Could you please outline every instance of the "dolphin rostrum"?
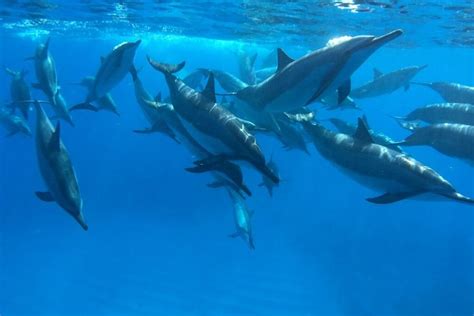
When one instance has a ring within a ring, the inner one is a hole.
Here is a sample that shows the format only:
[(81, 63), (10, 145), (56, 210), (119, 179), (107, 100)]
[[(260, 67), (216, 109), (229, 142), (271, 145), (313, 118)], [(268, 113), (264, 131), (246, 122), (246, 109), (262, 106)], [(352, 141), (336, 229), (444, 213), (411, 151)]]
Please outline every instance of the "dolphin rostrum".
[(379, 37), (371, 36), (344, 37), (332, 41), (324, 48), (314, 51), (296, 60), (292, 59), (280, 49), (278, 49), (278, 66), (275, 74), (258, 84), (247, 87), (237, 92), (237, 97), (260, 109), (271, 112), (285, 112), (301, 108), (324, 97), (329, 92), (338, 90), (338, 103), (342, 103), (350, 93), (351, 87), (350, 77), (362, 64), (372, 54), (379, 48), (402, 34), (402, 30), (396, 30)]
[(149, 63), (157, 70), (163, 73), (169, 88), (171, 100), (174, 108), (179, 115), (187, 130), (215, 157), (196, 162), (196, 166), (188, 171), (203, 172), (212, 170), (214, 165), (219, 164), (224, 160), (239, 160), (247, 162), (260, 172), (269, 177), (273, 182), (278, 183), (279, 179), (266, 165), (264, 156), (253, 135), (249, 133), (244, 123), (223, 107), (216, 103), (213, 73), (210, 74), (206, 87), (201, 94), (187, 85), (173, 74), (184, 67), (184, 62), (178, 65), (171, 65), (159, 63), (148, 57)]
[(82, 212), (83, 205), (75, 172), (67, 150), (60, 138), (60, 122), (58, 121), (55, 130), (39, 102), (35, 102), (35, 106), (37, 114), (36, 125), (36, 145), (39, 168), (44, 181), (48, 189), (48, 192), (36, 192), (37, 197), (41, 200), (47, 202), (55, 202), (73, 217), (81, 226), (85, 230), (89, 229)]
[(358, 99), (378, 96), (391, 93), (404, 86), (405, 91), (409, 89), (410, 82), (419, 72), (427, 67), (427, 64), (422, 66), (413, 66), (407, 67), (391, 72), (383, 74), (382, 72), (377, 69), (373, 70), (374, 75), (373, 80), (353, 90), (350, 95), (354, 98)]
[(325, 128), (318, 123), (303, 121), (303, 125), (312, 139), (316, 148), (322, 156), (330, 161), (356, 181), (368, 187), (385, 192), (381, 195), (367, 200), (372, 203), (383, 204), (392, 203), (424, 194), (429, 193), (446, 197), (457, 201), (474, 204), (474, 200), (457, 192), (452, 185), (434, 170), (409, 156), (381, 145), (375, 144), (363, 120), (359, 118), (357, 130), (353, 136), (335, 133)]

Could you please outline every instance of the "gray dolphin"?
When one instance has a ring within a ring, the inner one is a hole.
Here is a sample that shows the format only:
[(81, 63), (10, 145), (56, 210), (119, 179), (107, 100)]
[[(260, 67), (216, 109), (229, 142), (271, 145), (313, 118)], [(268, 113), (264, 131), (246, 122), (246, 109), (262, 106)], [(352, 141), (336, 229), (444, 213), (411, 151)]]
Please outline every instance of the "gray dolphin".
[(474, 126), (459, 124), (444, 123), (440, 124), (436, 124), (414, 129), (412, 134), (403, 141), (396, 144), (403, 146), (414, 146), (427, 145), (446, 155), (462, 159), (468, 162), (469, 164), (474, 165)]
[(353, 136), (335, 133), (325, 128), (320, 124), (311, 122), (302, 122), (304, 127), (312, 139), (316, 148), (322, 156), (333, 163), (354, 180), (365, 186), (385, 192), (379, 196), (367, 199), (370, 203), (383, 204), (391, 203), (428, 193), (443, 196), (458, 201), (473, 204), (474, 200), (457, 192), (449, 182), (432, 169), (411, 157), (381, 145), (375, 144), (363, 120), (359, 118), (357, 131)]
[(149, 63), (157, 70), (163, 73), (169, 88), (172, 103), (174, 108), (179, 115), (187, 130), (207, 149), (216, 156), (196, 163), (196, 167), (188, 171), (203, 172), (212, 170), (214, 165), (220, 163), (224, 160), (241, 160), (250, 163), (255, 169), (269, 177), (274, 182), (278, 184), (279, 180), (266, 165), (264, 156), (253, 135), (247, 131), (245, 124), (229, 111), (216, 103), (213, 74), (211, 73), (205, 89), (200, 93), (188, 86), (173, 74), (184, 67), (184, 62), (178, 65), (170, 65), (159, 63), (148, 57)]
[[(265, 80), (271, 76), (276, 72), (277, 68), (276, 66), (272, 66), (272, 67), (261, 68), (261, 69), (255, 71), (256, 81), (258, 83), (259, 83)], [(276, 55), (275, 58), (276, 60)]]
[[(107, 93), (103, 96), (98, 98), (95, 102), (97, 105), (97, 110), (101, 110), (108, 111), (120, 116), (120, 114), (114, 101), (110, 93)], [(79, 84), (80, 85), (86, 88), (87, 88), (89, 92), (93, 87), (95, 79), (93, 76), (87, 76), (83, 78)]]
[(90, 103), (104, 96), (120, 82), (129, 72), (130, 68), (133, 64), (134, 59), (137, 49), (141, 42), (141, 40), (134, 42), (124, 42), (115, 46), (111, 52), (105, 57), (101, 59), (101, 64), (94, 78), (95, 78), (94, 82), (84, 102), (76, 105), (70, 109), (81, 109), (94, 110), (95, 107)]
[(282, 50), (278, 48), (278, 66), (275, 74), (258, 84), (247, 87), (237, 92), (237, 97), (260, 109), (272, 112), (285, 112), (303, 107), (315, 101), (325, 97), (327, 93), (338, 89), (338, 103), (342, 103), (349, 94), (351, 85), (350, 80), (352, 73), (356, 71), (365, 60), (379, 48), (402, 34), (402, 30), (396, 30), (379, 37), (369, 36), (344, 37), (331, 42), (325, 47), (310, 53), (296, 60), (289, 57)]
[(75, 172), (73, 167), (67, 150), (60, 138), (60, 122), (58, 121), (55, 130), (49, 119), (38, 101), (35, 105), (37, 114), (36, 125), (36, 145), (39, 168), (44, 181), (49, 191), (45, 192), (36, 192), (37, 197), (43, 201), (50, 202), (54, 201), (74, 218), (81, 226), (84, 230), (88, 230), (82, 211), (83, 205)]
[(405, 91), (409, 89), (410, 82), (419, 72), (427, 67), (427, 65), (423, 65), (421, 66), (412, 66), (403, 68), (398, 70), (383, 74), (382, 72), (377, 69), (373, 69), (373, 80), (353, 90), (350, 95), (356, 99), (373, 97), (391, 93), (404, 86)]
[(310, 155), (306, 144), (306, 140), (304, 136), (304, 131), (297, 127), (293, 125), (291, 121), (284, 115), (279, 115), (277, 119), (278, 124), (280, 129), (279, 131), (275, 133), (277, 137), (283, 145), (286, 150), (290, 150), (295, 149), (300, 150), (304, 152), (309, 155)]
[(31, 85), (35, 88), (42, 90), (49, 99), (53, 100), (56, 95), (58, 91), (58, 83), (55, 62), (49, 51), (50, 39), (49, 37), (45, 43), (46, 44), (41, 44), (37, 47), (35, 55), (32, 57), (26, 59), (30, 59), (34, 60), (35, 69), (36, 75), (38, 82)]
[(249, 85), (248, 84), (231, 74), (227, 72), (214, 69), (209, 69), (201, 68), (197, 69), (204, 75), (208, 77), (212, 71), (215, 78), (222, 88), (227, 92), (233, 93), (245, 88)]
[(21, 71), (14, 71), (8, 68), (5, 68), (5, 71), (12, 77), (10, 85), (10, 94), (12, 102), (12, 108), (18, 108), (22, 114), (25, 119), (28, 119), (28, 113), (30, 109), (30, 103), (25, 101), (31, 100), (31, 95), (29, 87), (25, 79), (26, 72), (25, 70)]
[(474, 87), (472, 86), (462, 85), (458, 83), (440, 82), (424, 83), (416, 82), (412, 82), (415, 84), (424, 86), (429, 87), (438, 93), (446, 102), (461, 103), (465, 103), (474, 104)]
[[(273, 195), (273, 189), (278, 186), (278, 185), (269, 180), (267, 177), (263, 176), (262, 177), (262, 181), (259, 185), (260, 187), (264, 187), (267, 189), (268, 193), (270, 196), (271, 198)], [(278, 165), (274, 162), (273, 158), (273, 154), (267, 165), (278, 177), (280, 177)]]
[(18, 133), (21, 133), (26, 135), (31, 136), (31, 131), (27, 123), (23, 118), (12, 113), (8, 109), (2, 108), (4, 109), (0, 109), (0, 125), (4, 127), (7, 132), (7, 136), (12, 136)]
[[(190, 133), (186, 130), (172, 104), (162, 103), (161, 98), (161, 94), (157, 95), (154, 100), (144, 87), (134, 66), (130, 71), (133, 79), (137, 101), (146, 118), (152, 127), (144, 130), (135, 130), (135, 132), (144, 133), (160, 132), (165, 134), (179, 143), (183, 144), (197, 159), (207, 159), (213, 155), (196, 141)], [(229, 187), (239, 193), (243, 192), (250, 196), (251, 192), (244, 183), (243, 176), (241, 169), (238, 165), (228, 161), (224, 161), (215, 167), (215, 171), (211, 172), (215, 180), (207, 186), (214, 188), (225, 187)]]
[(48, 98), (51, 105), (52, 105), (56, 118), (64, 120), (73, 126), (74, 126), (71, 116), (68, 109), (66, 101), (62, 95), (58, 83), (55, 62), (49, 51), (50, 39), (49, 37), (45, 44), (40, 44), (37, 48), (35, 56), (27, 59), (34, 59), (36, 75), (38, 82), (31, 85), (35, 88), (42, 90)]
[(236, 231), (229, 236), (232, 238), (241, 237), (246, 243), (251, 250), (255, 249), (253, 238), (253, 234), (251, 221), (254, 211), (249, 210), (244, 200), (237, 194), (233, 190), (228, 190), (228, 192), (233, 204), (234, 221), (235, 223)]
[(437, 103), (418, 108), (409, 113), (403, 117), (393, 117), (399, 121), (422, 121), (430, 124), (445, 123), (465, 124), (470, 125), (474, 125), (474, 105), (465, 103)]
[[(395, 141), (389, 137), (381, 133), (378, 133), (373, 130), (369, 128), (369, 124), (365, 115), (361, 117), (368, 128), (370, 134), (375, 143), (389, 148), (394, 150), (398, 152), (404, 152), (399, 146), (395, 145)], [(328, 119), (337, 129), (341, 133), (348, 135), (353, 135), (356, 131), (358, 127), (354, 125), (340, 119), (334, 118)]]

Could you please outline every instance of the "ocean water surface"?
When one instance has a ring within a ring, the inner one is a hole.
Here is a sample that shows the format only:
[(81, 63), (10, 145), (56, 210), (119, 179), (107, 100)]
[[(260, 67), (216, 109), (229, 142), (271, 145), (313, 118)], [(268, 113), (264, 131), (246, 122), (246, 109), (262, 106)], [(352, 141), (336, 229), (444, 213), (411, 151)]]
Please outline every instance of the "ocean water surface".
[[(35, 111), (31, 110), (28, 122), (34, 134), (0, 137), (0, 316), (41, 315), (223, 315), (472, 315), (474, 311), (474, 206), (446, 200), (408, 200), (386, 205), (369, 204), (366, 199), (380, 194), (355, 182), (319, 154), (308, 141), (309, 154), (296, 150), (286, 151), (277, 139), (263, 133), (256, 136), (265, 156), (277, 162), (282, 181), (270, 197), (264, 187), (260, 187), (261, 177), (255, 170), (243, 167), (245, 181), (253, 194), (245, 200), (251, 211), (255, 250), (251, 250), (242, 239), (227, 237), (235, 231), (232, 203), (225, 189), (209, 189), (210, 175), (185, 172), (195, 159), (184, 147), (160, 133), (138, 134), (132, 131), (150, 127), (136, 101), (131, 76), (127, 75), (111, 92), (121, 115), (108, 112), (73, 111), (74, 128), (62, 121), (61, 137), (68, 150), (77, 174), (89, 229), (86, 233), (58, 204), (41, 202), (33, 192), (47, 190), (38, 168), (35, 144)], [(49, 50), (55, 60), (60, 90), (70, 107), (85, 100), (86, 88), (76, 85), (84, 76), (95, 75), (101, 61), (119, 42), (141, 40), (134, 63), (148, 92), (168, 96), (169, 90), (162, 75), (148, 64), (146, 56), (168, 63), (187, 62), (181, 77), (198, 68), (220, 69), (238, 76), (238, 55), (258, 53), (256, 68), (260, 68), (265, 56), (279, 46), (293, 59), (324, 46), (331, 38), (367, 34), (380, 35), (401, 27), (405, 34), (374, 53), (352, 76), (353, 88), (373, 79), (373, 68), (388, 72), (412, 65), (429, 65), (415, 77), (418, 82), (448, 81), (474, 86), (474, 9), (471, 1), (429, 1), (199, 1), (195, 2), (125, 1), (0, 1), (0, 65), (28, 72), (25, 78), (29, 84), (36, 82), (34, 63), (24, 59), (33, 55), (37, 46), (50, 38)], [(353, 123), (364, 113), (373, 129), (400, 141), (410, 134), (396, 123), (391, 116), (402, 116), (419, 107), (443, 101), (438, 94), (424, 87), (413, 85), (407, 90), (402, 89), (378, 97), (356, 100), (362, 110), (326, 111), (319, 102), (311, 105), (318, 119), (328, 128), (327, 118), (338, 117)], [(430, 147), (405, 147), (408, 154), (436, 170), (466, 196), (474, 196), (473, 167), (464, 161), (441, 154)], [(10, 103), (10, 75), (0, 73), (0, 99), (3, 104)], [(43, 92), (32, 88), (32, 99), (45, 100)], [(42, 105), (52, 115), (50, 106)]]

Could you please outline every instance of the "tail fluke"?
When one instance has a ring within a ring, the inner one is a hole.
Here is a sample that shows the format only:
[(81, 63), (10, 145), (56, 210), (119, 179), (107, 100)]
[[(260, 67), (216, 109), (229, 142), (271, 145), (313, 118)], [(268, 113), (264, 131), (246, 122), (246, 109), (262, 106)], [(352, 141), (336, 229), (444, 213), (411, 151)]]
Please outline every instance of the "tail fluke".
[(183, 69), (185, 65), (185, 61), (182, 62), (178, 64), (170, 64), (160, 63), (154, 60), (149, 56), (147, 56), (147, 59), (151, 66), (155, 69), (163, 73), (164, 74), (172, 74), (178, 72)]

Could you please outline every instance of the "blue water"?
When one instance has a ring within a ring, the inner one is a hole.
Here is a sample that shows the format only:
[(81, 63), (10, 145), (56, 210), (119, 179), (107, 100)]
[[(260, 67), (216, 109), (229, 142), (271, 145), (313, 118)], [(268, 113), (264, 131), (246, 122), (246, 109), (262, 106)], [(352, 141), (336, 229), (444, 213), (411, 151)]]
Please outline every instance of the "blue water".
[[(256, 250), (252, 251), (239, 239), (227, 238), (234, 229), (231, 201), (225, 191), (207, 188), (210, 176), (191, 174), (184, 171), (194, 160), (184, 148), (161, 134), (139, 135), (131, 131), (149, 126), (135, 101), (131, 79), (128, 75), (112, 92), (120, 112), (120, 118), (108, 112), (73, 112), (75, 128), (62, 123), (62, 138), (69, 151), (78, 175), (89, 231), (84, 232), (74, 220), (55, 204), (40, 202), (33, 192), (46, 190), (37, 166), (34, 138), (19, 135), (0, 140), (0, 315), (409, 315), (472, 315), (474, 311), (474, 211), (472, 207), (449, 201), (426, 201), (410, 200), (384, 206), (368, 204), (365, 199), (378, 194), (354, 182), (318, 154), (310, 144), (311, 157), (299, 151), (285, 151), (273, 137), (257, 136), (267, 158), (273, 153), (284, 180), (271, 199), (264, 188), (258, 187), (260, 175), (249, 169), (244, 170), (246, 181), (254, 194), (246, 202), (255, 213), (253, 224)], [(55, 59), (62, 92), (70, 105), (83, 101), (86, 90), (71, 83), (96, 72), (100, 57), (124, 40), (143, 39), (134, 61), (149, 92), (169, 94), (162, 76), (146, 63), (146, 54), (167, 62), (187, 61), (185, 73), (199, 67), (217, 68), (238, 74), (236, 51), (243, 49), (258, 51), (262, 57), (274, 47), (267, 38), (264, 45), (259, 45), (258, 38), (241, 40), (224, 35), (219, 39), (218, 30), (212, 29), (213, 36), (158, 33), (152, 35), (107, 33), (84, 37), (52, 31), (50, 50)], [(412, 65), (429, 64), (417, 77), (417, 81), (450, 81), (474, 85), (474, 49), (468, 45), (439, 45), (432, 41), (417, 45), (416, 38), (408, 33), (413, 45), (388, 45), (373, 55), (353, 76), (353, 88), (372, 79), (372, 68), (389, 71)], [(426, 88), (413, 86), (407, 91), (399, 90), (389, 95), (358, 101), (374, 130), (381, 131), (395, 139), (401, 139), (407, 135), (388, 115), (404, 115), (419, 106), (441, 101), (439, 96)], [(18, 34), (11, 30), (1, 32), (0, 64), (16, 69), (29, 69), (28, 82), (35, 82), (33, 63), (25, 61), (48, 36), (30, 26)], [(428, 147), (412, 147), (408, 152), (440, 173), (465, 195), (474, 196), (473, 168), (464, 162), (445, 156)], [(284, 45), (284, 35), (273, 39), (292, 56), (296, 57), (321, 46), (312, 41)], [(355, 122), (360, 113), (352, 111), (328, 112), (313, 104), (320, 119), (336, 116)], [(0, 78), (0, 101), (9, 101), (9, 76), (2, 74)], [(374, 33), (369, 23), (359, 30), (347, 29), (347, 35)], [(332, 37), (324, 34), (317, 38), (322, 44)], [(34, 91), (35, 98), (45, 99), (41, 92)]]

